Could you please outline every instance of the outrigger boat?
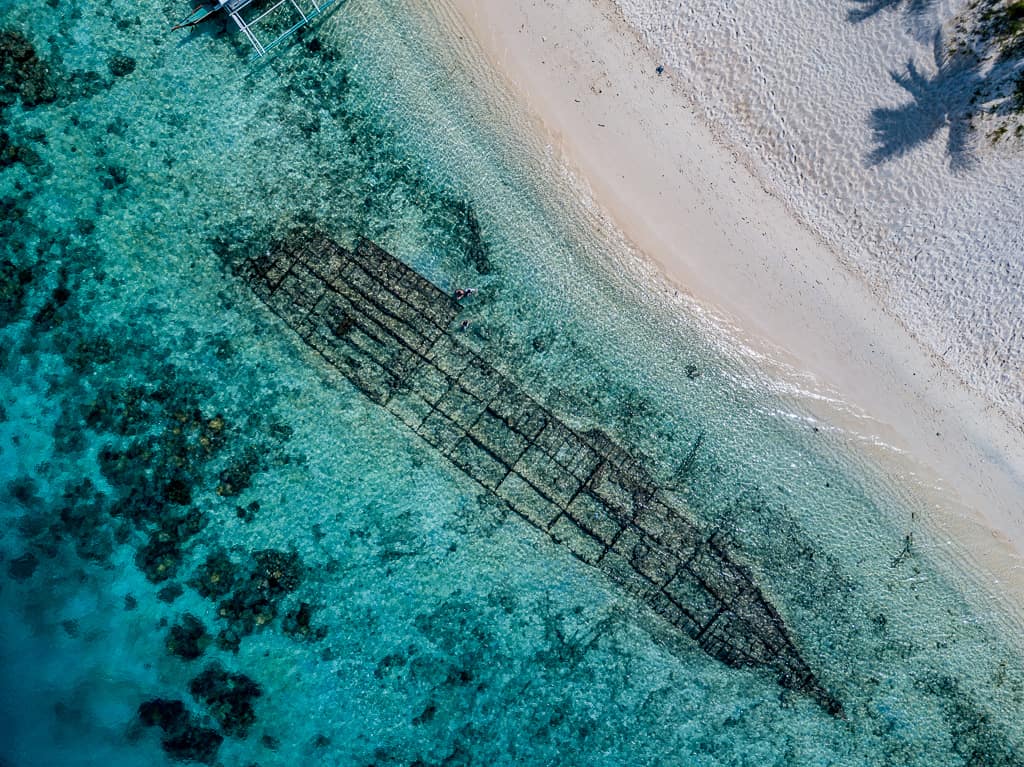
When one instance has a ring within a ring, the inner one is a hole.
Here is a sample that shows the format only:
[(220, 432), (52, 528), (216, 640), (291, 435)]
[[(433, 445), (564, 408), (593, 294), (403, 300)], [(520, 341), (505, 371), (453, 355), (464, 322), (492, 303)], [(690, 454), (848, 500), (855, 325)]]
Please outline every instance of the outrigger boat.
[[(227, 14), (255, 48), (255, 57), (262, 57), (323, 13), (339, 0), (302, 0), (301, 5), (299, 0), (208, 0), (195, 8), (190, 15), (174, 26), (173, 30), (193, 27), (221, 13)], [(268, 42), (264, 42), (257, 33), (257, 26), (262, 22), (264, 26), (272, 25), (276, 35)], [(256, 6), (262, 6), (256, 9), (260, 14), (253, 19), (247, 21), (242, 12)]]

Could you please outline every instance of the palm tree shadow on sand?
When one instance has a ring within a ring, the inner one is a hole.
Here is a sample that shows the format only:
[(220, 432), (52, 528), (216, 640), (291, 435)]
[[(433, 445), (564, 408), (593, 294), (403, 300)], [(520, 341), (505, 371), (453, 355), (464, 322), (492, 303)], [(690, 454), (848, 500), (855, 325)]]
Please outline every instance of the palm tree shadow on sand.
[(876, 146), (867, 159), (869, 164), (877, 165), (899, 157), (930, 140), (944, 128), (948, 129), (946, 148), (951, 169), (959, 171), (970, 166), (973, 160), (970, 147), (971, 119), (976, 109), (976, 98), (985, 83), (980, 60), (972, 54), (944, 54), (941, 34), (936, 34), (933, 45), (935, 72), (932, 76), (921, 71), (912, 59), (908, 61), (904, 72), (892, 71), (892, 79), (911, 96), (911, 101), (896, 108), (882, 107), (873, 110), (869, 121)]
[(847, 16), (849, 21), (855, 23), (862, 22), (884, 11), (903, 9), (906, 15), (913, 18), (921, 17), (936, 4), (937, 0), (852, 0), (855, 7), (849, 8)]

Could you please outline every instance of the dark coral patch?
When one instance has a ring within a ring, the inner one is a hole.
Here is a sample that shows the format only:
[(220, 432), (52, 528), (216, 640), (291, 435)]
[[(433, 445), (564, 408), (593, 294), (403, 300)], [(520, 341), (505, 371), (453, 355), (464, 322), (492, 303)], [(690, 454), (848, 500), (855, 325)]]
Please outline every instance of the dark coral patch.
[(258, 628), (270, 624), (278, 614), (277, 600), (271, 598), (263, 589), (244, 586), (218, 605), (218, 614), (228, 622), (229, 627), (223, 631), (219, 640), (224, 649), (237, 650), (240, 638), (251, 634)]
[(146, 574), (147, 579), (154, 583), (162, 582), (176, 575), (182, 560), (182, 552), (179, 544), (161, 531), (153, 534), (145, 544), (137, 550), (135, 558), (135, 565)]
[(308, 602), (301, 602), (298, 608), (288, 612), (282, 620), (282, 632), (296, 639), (310, 639), (316, 641), (323, 639), (327, 634), (326, 626), (312, 626), (313, 609)]
[(138, 711), (139, 720), (146, 726), (157, 726), (166, 731), (176, 729), (187, 723), (190, 715), (182, 702), (177, 700), (153, 699), (140, 704)]
[(223, 741), (223, 736), (215, 730), (198, 725), (196, 718), (188, 712), (182, 701), (156, 698), (142, 703), (138, 710), (139, 719), (145, 726), (157, 726), (163, 730), (162, 747), (169, 756), (180, 761), (189, 761), (212, 764)]
[(105, 561), (111, 554), (115, 543), (104, 514), (105, 498), (88, 478), (80, 482), (66, 487), (58, 513), (61, 523), (60, 531), (61, 535), (73, 541), (78, 555), (88, 561)]
[(28, 269), (20, 269), (9, 260), (2, 260), (0, 264), (0, 327), (5, 326), (18, 319), (23, 306), (26, 292), (26, 286), (32, 281), (32, 271)]
[(234, 461), (220, 473), (220, 483), (217, 488), (217, 494), (228, 497), (235, 496), (251, 486), (252, 478), (254, 474), (265, 470), (266, 466), (258, 451), (254, 448), (248, 448), (243, 455)]
[(108, 69), (113, 76), (117, 77), (124, 77), (134, 72), (136, 65), (135, 59), (123, 54), (116, 54), (109, 59), (108, 64)]
[(8, 570), (11, 577), (16, 580), (20, 581), (24, 581), (30, 578), (34, 573), (38, 565), (38, 560), (32, 552), (26, 552), (26, 553), (12, 560), (9, 564)]
[(269, 549), (255, 552), (253, 556), (257, 563), (258, 567), (255, 575), (262, 578), (266, 589), (271, 593), (277, 595), (293, 591), (300, 585), (304, 569), (297, 552), (285, 552)]
[(147, 542), (137, 550), (135, 559), (136, 565), (152, 583), (159, 583), (175, 576), (179, 569), (184, 558), (184, 545), (205, 526), (207, 519), (206, 515), (193, 507), (183, 515), (165, 514), (155, 529), (150, 532)]
[(219, 663), (212, 663), (189, 683), (189, 690), (195, 699), (206, 704), (210, 714), (220, 725), (226, 734), (245, 738), (249, 728), (256, 720), (253, 703), (262, 693), (260, 686), (244, 674), (228, 672)]
[(0, 170), (20, 163), (30, 170), (42, 164), (42, 159), (32, 147), (17, 142), (5, 131), (0, 131)]
[(192, 501), (192, 490), (189, 484), (185, 478), (179, 476), (173, 478), (164, 486), (163, 493), (164, 498), (171, 503), (181, 505), (189, 505)]
[(166, 645), (168, 652), (185, 660), (195, 660), (203, 654), (211, 639), (202, 622), (193, 615), (186, 613), (178, 624), (172, 626), (167, 638)]
[(254, 521), (261, 507), (259, 501), (254, 501), (245, 506), (247, 507), (236, 506), (236, 516), (240, 519), (247, 523)]
[[(237, 650), (241, 638), (270, 623), (277, 617), (281, 600), (300, 585), (305, 569), (297, 552), (285, 552), (269, 549), (254, 552), (252, 564), (247, 573), (234, 573), (234, 592), (218, 605), (218, 615), (226, 620), (229, 626), (221, 632), (217, 642), (224, 649)], [(226, 568), (223, 555), (213, 563), (216, 567), (210, 568), (210, 559), (198, 575), (202, 578)]]
[(12, 104), (20, 96), (23, 107), (30, 108), (56, 100), (57, 93), (52, 82), (50, 67), (40, 58), (32, 45), (24, 35), (14, 30), (2, 30), (0, 34), (0, 107)]
[(172, 582), (160, 589), (157, 593), (157, 598), (161, 601), (167, 603), (172, 603), (178, 599), (184, 592), (184, 588), (179, 584), (175, 582)]
[(196, 570), (188, 584), (203, 597), (209, 599), (216, 599), (227, 594), (232, 590), (235, 580), (235, 574), (237, 567), (223, 550), (218, 549), (208, 555), (206, 559)]
[(50, 331), (64, 324), (67, 318), (67, 313), (64, 309), (72, 294), (62, 276), (61, 283), (53, 290), (50, 296), (33, 318), (32, 323), (36, 330), (43, 331)]

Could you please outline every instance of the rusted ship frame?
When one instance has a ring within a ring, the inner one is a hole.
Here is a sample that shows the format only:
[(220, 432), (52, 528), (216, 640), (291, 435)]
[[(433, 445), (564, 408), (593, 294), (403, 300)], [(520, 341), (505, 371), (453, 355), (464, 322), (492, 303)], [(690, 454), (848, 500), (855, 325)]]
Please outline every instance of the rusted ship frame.
[(373, 243), (362, 239), (352, 252), (322, 235), (304, 235), (275, 245), (262, 256), (242, 262), (239, 273), (259, 297), (313, 349), (375, 402), (387, 409), (480, 485), (503, 500), (511, 510), (642, 600), (673, 626), (691, 636), (706, 653), (728, 665), (771, 669), (782, 686), (806, 694), (834, 715), (842, 716), (842, 705), (821, 684), (795, 646), (780, 615), (761, 593), (746, 569), (734, 561), (716, 535), (705, 536), (666, 496), (637, 459), (601, 431), (577, 432), (459, 339), (456, 321), (460, 306), (453, 298)]

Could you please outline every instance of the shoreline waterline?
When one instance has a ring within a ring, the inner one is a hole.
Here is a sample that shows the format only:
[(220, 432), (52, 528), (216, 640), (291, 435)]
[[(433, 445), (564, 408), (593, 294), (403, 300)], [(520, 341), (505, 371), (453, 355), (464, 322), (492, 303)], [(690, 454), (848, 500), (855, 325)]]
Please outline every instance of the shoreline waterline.
[(1003, 415), (957, 381), (951, 371), (921, 347), (898, 321), (886, 314), (872, 290), (847, 271), (834, 253), (814, 237), (719, 137), (694, 115), (688, 97), (669, 71), (657, 74), (658, 59), (640, 43), (611, 1), (581, 0), (565, 3), (435, 1), (439, 17), (460, 26), (455, 36), (469, 35), (523, 105), (535, 125), (590, 192), (596, 204), (670, 283), (687, 292), (719, 318), (808, 412), (849, 434), (849, 439), (920, 498), (936, 540), (955, 540), (959, 559), (981, 570), (980, 578), (1019, 621), (1024, 585), (1024, 516), (1014, 506), (1024, 494), (1024, 437)]

